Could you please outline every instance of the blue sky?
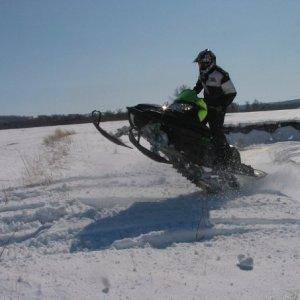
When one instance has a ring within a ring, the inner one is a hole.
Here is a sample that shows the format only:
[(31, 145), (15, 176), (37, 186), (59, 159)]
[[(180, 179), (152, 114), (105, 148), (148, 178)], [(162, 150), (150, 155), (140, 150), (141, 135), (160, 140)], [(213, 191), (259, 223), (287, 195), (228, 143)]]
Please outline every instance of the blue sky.
[(185, 84), (192, 87), (195, 83), (198, 75), (196, 66), (192, 62), (199, 51), (205, 48), (210, 48), (216, 53), (218, 64), (229, 72), (238, 91), (237, 102), (242, 103), (256, 99), (263, 101), (273, 101), (300, 98), (300, 39), (299, 35), (300, 21), (300, 1), (225, 1), (117, 0), (46, 0), (38, 1), (0, 0), (0, 114), (17, 114), (28, 115), (62, 113), (85, 113), (95, 109), (101, 110), (122, 108), (141, 102), (161, 103), (168, 99), (178, 85)]

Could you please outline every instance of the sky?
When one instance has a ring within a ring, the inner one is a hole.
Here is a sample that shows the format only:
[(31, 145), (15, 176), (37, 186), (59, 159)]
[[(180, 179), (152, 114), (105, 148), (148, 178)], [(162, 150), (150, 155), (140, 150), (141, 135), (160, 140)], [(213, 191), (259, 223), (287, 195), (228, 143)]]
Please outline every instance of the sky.
[(0, 115), (16, 114), (21, 115), (87, 113), (95, 109), (104, 110), (113, 110), (140, 103), (163, 103), (172, 96), (176, 87), (183, 84), (193, 87), (197, 79), (198, 71), (197, 66), (192, 62), (199, 51), (209, 47), (216, 53), (218, 65), (229, 72), (238, 92), (236, 103), (244, 103), (256, 99), (266, 102), (300, 98), (300, 39), (299, 35), (300, 21), (300, 1), (254, 1), (240, 0), (236, 1), (168, 0), (26, 0), (0, 0)]

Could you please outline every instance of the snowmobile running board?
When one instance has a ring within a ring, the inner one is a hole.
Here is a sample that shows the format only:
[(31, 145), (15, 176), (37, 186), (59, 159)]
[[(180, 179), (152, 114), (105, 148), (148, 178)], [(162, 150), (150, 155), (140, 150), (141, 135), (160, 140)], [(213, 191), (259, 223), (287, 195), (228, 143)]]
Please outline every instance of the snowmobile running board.
[(113, 135), (111, 134), (110, 134), (102, 128), (101, 128), (100, 124), (102, 117), (102, 115), (100, 111), (94, 110), (92, 113), (93, 123), (97, 130), (106, 138), (110, 141), (120, 146), (122, 146), (128, 148), (133, 149), (133, 148), (127, 145), (119, 139)]

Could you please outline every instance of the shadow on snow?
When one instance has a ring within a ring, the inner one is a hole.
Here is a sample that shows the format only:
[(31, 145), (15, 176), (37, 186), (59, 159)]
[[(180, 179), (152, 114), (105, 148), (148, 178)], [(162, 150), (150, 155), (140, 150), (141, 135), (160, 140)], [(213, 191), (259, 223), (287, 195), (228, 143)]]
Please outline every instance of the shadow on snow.
[[(116, 215), (98, 220), (84, 228), (75, 238), (75, 242), (71, 246), (70, 252), (85, 250), (95, 250), (104, 249), (113, 246), (117, 248), (125, 248), (149, 244), (154, 247), (160, 248), (164, 248), (175, 242), (195, 242), (197, 229), (200, 221), (201, 227), (209, 227), (209, 210), (219, 208), (227, 200), (222, 196), (204, 196), (200, 193), (193, 193), (188, 195), (172, 198), (159, 202), (139, 202), (135, 203), (125, 210), (120, 212)], [(224, 228), (220, 234), (229, 234), (238, 233), (234, 230), (227, 230), (226, 233)], [(218, 232), (208, 229), (208, 236), (218, 234)]]

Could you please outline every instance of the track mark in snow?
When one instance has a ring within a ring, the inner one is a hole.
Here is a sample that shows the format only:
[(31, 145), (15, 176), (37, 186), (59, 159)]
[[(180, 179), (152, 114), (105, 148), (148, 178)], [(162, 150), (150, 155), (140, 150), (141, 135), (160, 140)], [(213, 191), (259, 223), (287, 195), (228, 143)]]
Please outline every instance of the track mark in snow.
[(51, 226), (50, 224), (46, 224), (46, 225), (41, 226), (35, 230), (27, 232), (17, 233), (15, 232), (8, 236), (0, 236), (0, 246), (8, 245), (14, 243), (20, 243), (27, 240), (35, 237), (43, 231), (50, 228)]
[(218, 218), (211, 221), (216, 224), (220, 224), (237, 225), (241, 226), (248, 225), (286, 225), (290, 224), (293, 225), (300, 225), (300, 220), (298, 219), (287, 219), (289, 218), (283, 219), (274, 219), (254, 218), (236, 218), (224, 219)]
[(55, 207), (48, 206), (40, 207), (38, 206), (34, 208), (38, 208), (36, 209), (27, 209), (25, 205), (25, 209), (24, 207), (17, 211), (10, 211), (3, 213), (2, 214), (1, 218), (1, 222), (9, 224), (12, 222), (30, 223), (36, 221), (38, 221), (42, 223), (52, 222), (61, 218), (66, 215), (67, 215), (67, 208), (63, 206)]
[[(68, 244), (75, 234), (85, 226), (99, 217), (96, 209), (75, 199), (72, 199), (64, 187), (60, 192), (52, 192), (48, 190), (52, 187), (44, 186), (40, 190), (36, 187), (28, 187), (13, 189), (10, 190), (10, 195), (15, 195), (7, 203), (0, 206), (0, 246), (6, 248), (4, 256), (9, 258), (10, 253), (14, 253), (9, 249), (21, 247), (22, 251), (26, 255), (31, 252), (38, 251), (50, 253), (54, 253), (68, 250)], [(16, 253), (20, 252), (16, 250)]]
[[(151, 232), (147, 234), (143, 234), (135, 238), (125, 238), (121, 240), (118, 240), (112, 243), (111, 247), (118, 249), (125, 249), (130, 248), (150, 246), (156, 248), (165, 248), (172, 245), (176, 243), (192, 243), (198, 241), (196, 237), (197, 233), (196, 229), (192, 230), (165, 231), (159, 231)], [(201, 228), (201, 242), (203, 242), (214, 237), (221, 236), (227, 236), (246, 233), (251, 232), (258, 231), (258, 229), (236, 228)]]
[(292, 143), (290, 147), (284, 147), (284, 149), (281, 149), (277, 152), (275, 152), (274, 157), (274, 162), (279, 163), (284, 163), (288, 162), (298, 165), (296, 164), (300, 164), (300, 145)]
[(45, 203), (24, 203), (26, 204), (14, 205), (8, 205), (1, 207), (0, 208), (0, 213), (2, 212), (6, 212), (22, 210), (33, 209), (40, 208), (45, 206)]

